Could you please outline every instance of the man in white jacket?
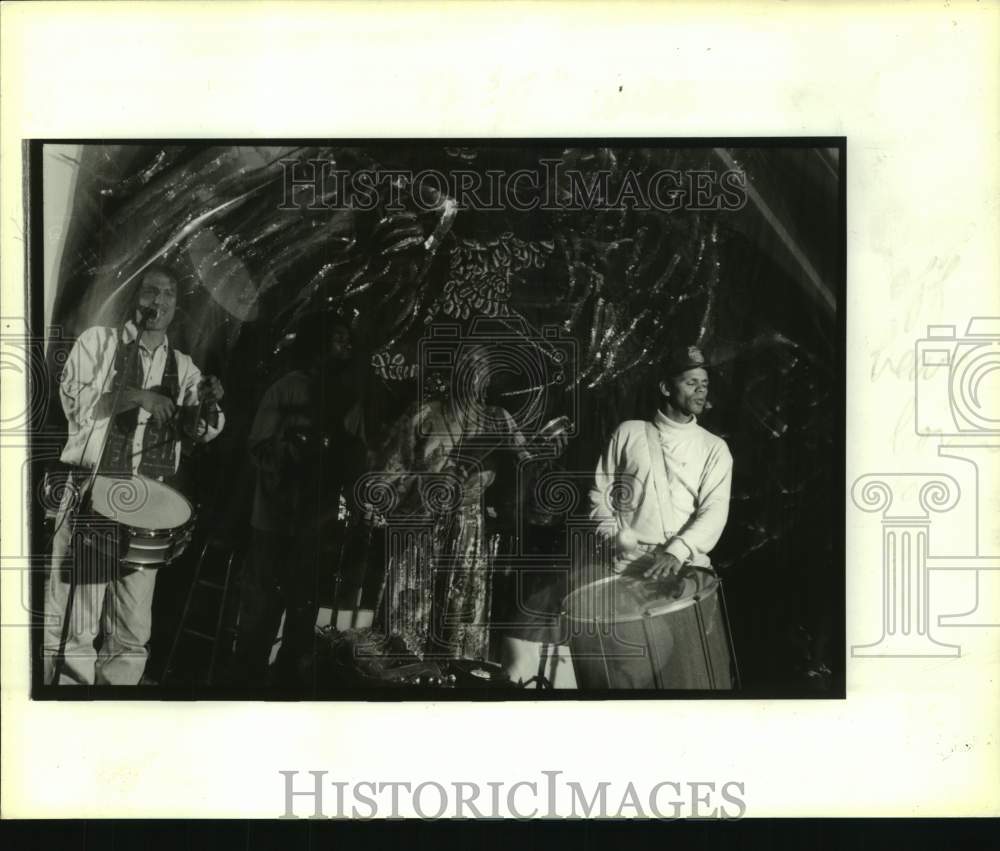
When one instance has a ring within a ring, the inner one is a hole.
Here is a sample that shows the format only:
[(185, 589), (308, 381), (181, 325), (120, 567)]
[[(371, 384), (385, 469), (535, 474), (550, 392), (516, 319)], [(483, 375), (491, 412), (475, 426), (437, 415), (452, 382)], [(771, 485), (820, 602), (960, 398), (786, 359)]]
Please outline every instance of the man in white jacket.
[(691, 345), (671, 354), (660, 382), (661, 404), (652, 421), (630, 420), (619, 425), (600, 459), (590, 494), (591, 516), (598, 524), (598, 535), (615, 540), (614, 572), (622, 572), (630, 567), (648, 578), (663, 578), (680, 573), (683, 566), (710, 567), (709, 554), (721, 536), (728, 518), (733, 460), (725, 441), (698, 425), (697, 417), (706, 409), (709, 379), (703, 352)]
[[(632, 576), (666, 580), (688, 567), (710, 568), (709, 554), (721, 536), (728, 517), (733, 459), (724, 440), (698, 425), (697, 418), (706, 408), (709, 379), (704, 355), (694, 346), (684, 347), (670, 355), (662, 373), (660, 407), (652, 420), (630, 420), (618, 425), (599, 461), (590, 495), (590, 518), (595, 521), (598, 536), (609, 541), (615, 554), (611, 569)], [(550, 654), (544, 663), (555, 688), (576, 688), (576, 683), (560, 650), (516, 638), (508, 638), (504, 650), (504, 668), (514, 682), (526, 682), (539, 672), (542, 652)], [(576, 578), (579, 587), (604, 575), (606, 567), (601, 559), (596, 577), (586, 570)], [(710, 573), (690, 569), (685, 572), (700, 586)]]
[[(97, 466), (100, 473), (115, 476), (138, 475), (162, 482), (172, 480), (181, 462), (181, 437), (203, 444), (217, 437), (226, 422), (220, 409), (211, 414), (224, 392), (218, 377), (203, 375), (188, 355), (173, 348), (166, 334), (177, 309), (178, 281), (170, 269), (153, 264), (142, 274), (135, 313), (121, 328), (94, 326), (84, 331), (76, 341), (60, 375), (60, 397), (68, 426), (68, 438), (60, 460), (85, 472)], [(74, 582), (73, 527), (71, 502), (66, 498), (58, 511), (45, 593), (45, 623), (43, 639), (43, 674), (45, 683), (92, 685), (138, 685), (147, 661), (156, 570), (124, 570), (107, 581)], [(64, 622), (67, 608), (72, 608), (68, 625)], [(94, 645), (100, 634), (100, 652)]]

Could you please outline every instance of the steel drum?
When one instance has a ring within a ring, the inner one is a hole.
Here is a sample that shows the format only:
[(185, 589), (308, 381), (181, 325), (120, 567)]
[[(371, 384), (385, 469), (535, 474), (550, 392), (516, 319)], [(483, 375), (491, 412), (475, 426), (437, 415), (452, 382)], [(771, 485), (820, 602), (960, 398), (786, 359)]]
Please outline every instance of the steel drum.
[(698, 569), (685, 576), (653, 581), (621, 575), (601, 579), (579, 588), (565, 599), (563, 610), (563, 634), (567, 637), (578, 687), (585, 690), (636, 689), (665, 690), (727, 690), (733, 687), (731, 644), (720, 602), (722, 584), (712, 571)]

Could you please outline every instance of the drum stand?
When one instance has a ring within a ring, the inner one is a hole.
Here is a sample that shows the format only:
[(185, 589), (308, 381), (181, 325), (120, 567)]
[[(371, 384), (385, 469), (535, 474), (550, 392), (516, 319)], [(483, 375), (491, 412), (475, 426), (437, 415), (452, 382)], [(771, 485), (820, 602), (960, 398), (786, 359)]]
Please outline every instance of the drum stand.
[[(76, 565), (70, 564), (69, 588), (58, 650), (54, 661), (51, 685), (58, 685), (69, 634), (70, 620), (72, 616), (77, 580), (77, 575)], [(80, 506), (74, 505), (66, 508), (67, 513), (58, 522), (75, 522), (69, 517), (69, 512), (76, 511)], [(69, 559), (73, 560), (73, 532), (71, 529), (69, 544)], [(82, 499), (82, 494), (76, 497), (77, 502)]]
[(734, 684), (732, 689), (740, 690), (742, 686), (742, 681), (736, 654), (732, 630), (728, 614), (728, 604), (725, 596), (724, 589), (725, 584), (721, 577), (719, 577), (719, 594), (720, 604), (726, 628), (731, 659), (732, 663)]
[(552, 681), (546, 676), (545, 671), (546, 665), (548, 661), (548, 656), (540, 653), (539, 667), (536, 675), (525, 682), (519, 687), (525, 689), (534, 684), (538, 690), (550, 690), (554, 688)]
[[(115, 391), (108, 423), (103, 436), (96, 463), (91, 471), (87, 480), (78, 493), (70, 497), (73, 501), (66, 509), (66, 513), (56, 522), (67, 522), (71, 523), (69, 559), (73, 560), (73, 539), (75, 531), (72, 527), (87, 500), (89, 500), (106, 451), (112, 423), (122, 398), (125, 382), (121, 381)], [(59, 646), (53, 665), (52, 685), (58, 685), (66, 647), (76, 591), (78, 566), (70, 563), (70, 579)], [(137, 325), (137, 344), (130, 358), (138, 358), (139, 354), (138, 344), (149, 318), (142, 314)], [(127, 317), (121, 328), (116, 328), (116, 343), (121, 345), (121, 336), (128, 319)], [(112, 552), (112, 565), (119, 565), (117, 552)], [(130, 372), (133, 364), (130, 362), (126, 364), (126, 373)], [(96, 425), (96, 418), (91, 425), (91, 436)], [(104, 381), (112, 374), (110, 368)], [(89, 443), (89, 436), (84, 446)]]

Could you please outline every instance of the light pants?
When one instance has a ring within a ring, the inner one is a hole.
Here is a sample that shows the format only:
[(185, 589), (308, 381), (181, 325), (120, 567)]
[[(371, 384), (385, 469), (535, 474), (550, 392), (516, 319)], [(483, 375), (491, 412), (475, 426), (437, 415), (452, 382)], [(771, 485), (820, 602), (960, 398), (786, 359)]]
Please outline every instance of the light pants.
[[(147, 645), (151, 631), (153, 596), (157, 570), (124, 571), (112, 582), (78, 582), (75, 586), (65, 649), (59, 668), (59, 684), (135, 685), (139, 683), (148, 657)], [(53, 554), (45, 589), (45, 620), (43, 640), (43, 670), (46, 684), (52, 683), (63, 632), (66, 609), (71, 587), (67, 573), (72, 557), (70, 550), (71, 522), (63, 522), (62, 512), (56, 519), (58, 530), (53, 541)], [(103, 634), (100, 652), (95, 651), (94, 643), (99, 633)]]

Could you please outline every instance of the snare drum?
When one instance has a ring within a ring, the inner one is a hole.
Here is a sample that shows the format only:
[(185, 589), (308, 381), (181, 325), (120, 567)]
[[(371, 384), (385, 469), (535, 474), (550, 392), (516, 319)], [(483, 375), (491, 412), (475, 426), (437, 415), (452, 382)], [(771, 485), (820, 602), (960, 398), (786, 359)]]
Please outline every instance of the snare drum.
[(586, 585), (566, 598), (563, 611), (564, 633), (568, 638), (576, 679), (581, 689), (601, 690), (616, 689), (707, 689), (724, 690), (732, 688), (730, 641), (720, 603), (720, 580), (707, 570), (692, 578), (662, 582), (615, 575)]
[(195, 513), (191, 503), (177, 491), (161, 482), (137, 475), (125, 476), (97, 475), (89, 500), (91, 510), (76, 517), (76, 529), (84, 545), (105, 556), (117, 553), (119, 562), (127, 568), (150, 568), (164, 566), (181, 555), (190, 541), (194, 530)]

